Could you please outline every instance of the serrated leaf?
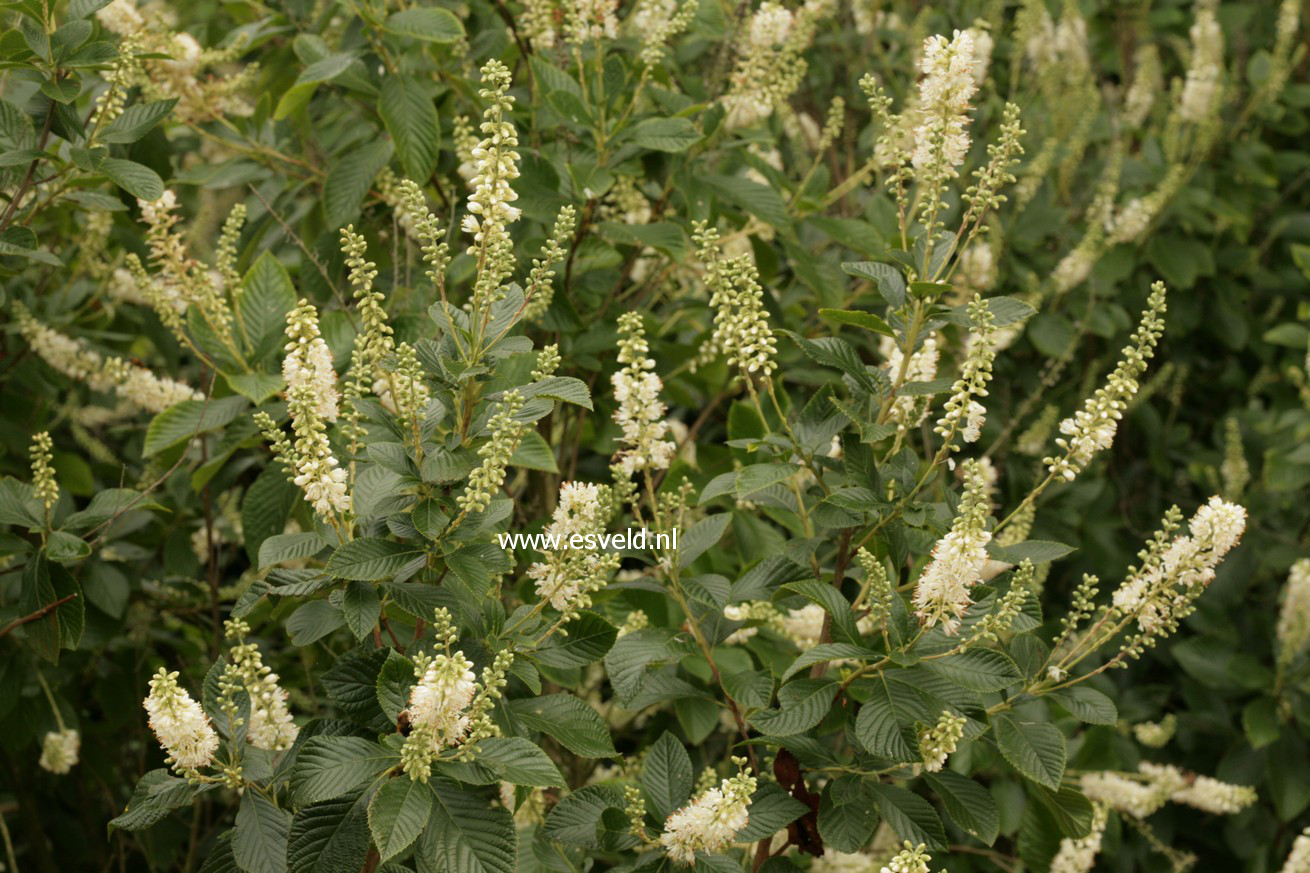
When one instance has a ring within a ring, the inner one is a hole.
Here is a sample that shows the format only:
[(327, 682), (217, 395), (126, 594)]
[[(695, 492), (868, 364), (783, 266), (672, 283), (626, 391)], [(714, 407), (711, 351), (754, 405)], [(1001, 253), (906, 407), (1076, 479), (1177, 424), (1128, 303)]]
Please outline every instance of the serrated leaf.
[(1007, 761), (1026, 777), (1052, 790), (1058, 790), (1066, 764), (1066, 743), (1063, 735), (1053, 724), (1020, 722), (1008, 715), (997, 715), (992, 718), (992, 726), (995, 732), (998, 747)]
[(386, 166), (392, 156), (392, 145), (390, 141), (378, 141), (351, 150), (337, 159), (328, 172), (323, 191), (323, 205), (326, 223), (332, 228), (340, 228), (352, 222), (358, 216), (362, 202), (379, 171)]
[(384, 29), (392, 33), (434, 43), (449, 43), (456, 42), (464, 36), (464, 28), (456, 17), (446, 9), (429, 7), (416, 7), (397, 12), (389, 17), (384, 25)]
[(148, 426), (142, 451), (144, 457), (150, 457), (202, 433), (220, 429), (235, 419), (249, 407), (249, 401), (243, 397), (232, 397), (184, 400), (172, 406), (155, 416)]
[(395, 144), (395, 149), (406, 176), (421, 185), (429, 178), (436, 166), (440, 145), (440, 132), (438, 115), (432, 97), (432, 88), (414, 76), (406, 75), (391, 75), (384, 78), (378, 108), (384, 123)]
[(479, 742), (479, 748), (475, 763), (491, 768), (501, 780), (530, 787), (559, 787), (565, 784), (557, 766), (542, 749), (523, 737), (494, 737)]
[(135, 104), (126, 108), (121, 115), (103, 129), (96, 138), (100, 141), (107, 143), (132, 143), (138, 141), (169, 114), (177, 102), (176, 98)]
[(678, 566), (687, 567), (699, 556), (718, 544), (732, 518), (732, 512), (707, 516), (699, 521), (688, 530), (680, 533), (680, 541), (677, 556)]
[(631, 136), (632, 142), (639, 147), (669, 153), (679, 153), (687, 150), (700, 139), (700, 133), (689, 119), (682, 117), (647, 118), (634, 126)]
[(340, 797), (367, 783), (389, 768), (399, 763), (398, 754), (372, 741), (357, 737), (343, 736), (316, 736), (310, 738), (299, 751), (291, 775), (291, 790), (297, 804), (304, 805)]
[(237, 328), (244, 341), (248, 360), (253, 363), (271, 359), (273, 355), (285, 342), (286, 316), (296, 305), (297, 298), (294, 284), (286, 269), (271, 252), (265, 251), (244, 274), (235, 302), (238, 317)]
[(906, 741), (902, 733), (901, 726), (889, 688), (885, 682), (879, 680), (872, 685), (873, 693), (869, 700), (864, 703), (856, 717), (855, 734), (861, 745), (874, 755), (899, 763), (918, 762), (921, 758)]
[(381, 604), (375, 586), (368, 582), (352, 581), (347, 585), (342, 598), (342, 610), (346, 624), (357, 640), (362, 640), (371, 634), (378, 621), (381, 609)]
[(822, 308), (818, 311), (820, 316), (835, 323), (854, 326), (893, 338), (895, 333), (891, 326), (882, 318), (871, 313), (858, 310), (842, 310)]
[(165, 768), (148, 771), (138, 782), (124, 812), (109, 822), (110, 830), (140, 831), (153, 826), (177, 810), (191, 805), (197, 795), (209, 786), (194, 786), (184, 779), (175, 777)]
[(955, 684), (968, 689), (981, 692), (998, 691), (1022, 679), (1022, 675), (1013, 660), (998, 650), (982, 648), (971, 648), (941, 659), (922, 661), (923, 667)]
[(310, 645), (345, 625), (346, 621), (343, 612), (324, 600), (315, 600), (303, 604), (286, 620), (286, 627), (292, 644), (299, 647)]
[(155, 201), (163, 195), (164, 187), (162, 180), (155, 171), (143, 165), (129, 160), (109, 157), (102, 160), (97, 169), (112, 182), (136, 198), (147, 201)]
[(392, 576), (423, 553), (412, 545), (388, 540), (378, 537), (359, 537), (340, 546), (327, 561), (325, 572), (337, 578), (365, 581), (378, 581)]
[(244, 873), (285, 873), (288, 839), (292, 818), (291, 813), (276, 806), (259, 792), (249, 790), (243, 793), (235, 821), (235, 830), (232, 839), (233, 858)]
[(991, 794), (984, 786), (967, 777), (949, 770), (943, 770), (937, 773), (925, 773), (924, 777), (930, 787), (942, 800), (947, 812), (957, 825), (989, 846), (994, 843), (999, 833), (1000, 822), (999, 811)]
[(514, 873), (517, 859), (517, 840), (512, 814), (475, 791), (436, 780), (430, 783), (434, 800), (430, 820), (415, 853), (419, 873)]
[(617, 637), (617, 629), (597, 613), (582, 611), (578, 617), (565, 625), (567, 636), (553, 635), (547, 643), (536, 650), (533, 657), (543, 665), (563, 669), (586, 666), (599, 660), (612, 648)]
[(844, 776), (830, 782), (824, 789), (817, 818), (817, 827), (826, 847), (847, 853), (857, 853), (867, 845), (872, 838), (879, 821), (875, 798), (858, 778)]
[(304, 806), (295, 813), (288, 839), (287, 864), (289, 873), (357, 873), (362, 868), (370, 846), (370, 835), (366, 813), (367, 807), (360, 797), (348, 795), (343, 797)]
[(1026, 559), (1036, 564), (1058, 560), (1075, 551), (1075, 547), (1052, 541), (1031, 540), (1008, 546), (988, 546), (988, 552), (993, 559), (1016, 565)]
[(513, 714), (525, 727), (551, 735), (574, 754), (592, 758), (613, 757), (616, 753), (608, 729), (598, 713), (589, 704), (570, 694), (562, 693), (510, 701), (509, 708)]
[(779, 690), (779, 708), (755, 713), (748, 718), (751, 724), (765, 734), (784, 737), (803, 733), (818, 724), (829, 712), (838, 689), (836, 681), (821, 678), (793, 680)]
[(900, 270), (890, 264), (869, 261), (865, 262), (843, 262), (840, 268), (849, 275), (874, 281), (884, 299), (895, 309), (904, 305), (906, 298), (906, 285)]
[(772, 187), (738, 176), (715, 175), (711, 174), (699, 177), (708, 187), (730, 202), (754, 216), (779, 229), (786, 228), (790, 223), (787, 205), (780, 194)]
[(525, 400), (535, 397), (543, 397), (580, 406), (589, 410), (594, 409), (589, 390), (585, 382), (572, 377), (551, 376), (545, 379), (518, 388), (520, 396)]
[(899, 838), (915, 845), (925, 844), (930, 850), (946, 848), (946, 833), (941, 821), (931, 804), (919, 796), (906, 789), (872, 782), (868, 787), (875, 793), (883, 817)]
[(785, 682), (802, 671), (815, 664), (836, 660), (858, 660), (863, 661), (876, 660), (882, 657), (880, 654), (862, 646), (849, 643), (821, 643), (799, 655), (782, 675), (781, 680)]
[(429, 818), (433, 801), (432, 791), (426, 783), (412, 780), (405, 775), (385, 781), (374, 795), (368, 807), (368, 825), (381, 861), (385, 862), (405, 850), (417, 840)]
[[(316, 532), (299, 532), (288, 534), (279, 534), (265, 538), (259, 547), (258, 564), (261, 570), (285, 561), (297, 560), (315, 555), (325, 547), (322, 540)], [(280, 469), (277, 473), (281, 475)]]
[(650, 748), (644, 760), (641, 776), (641, 784), (649, 803), (649, 808), (658, 822), (662, 821), (685, 804), (691, 795), (693, 784), (693, 770), (690, 758), (685, 748), (672, 734), (665, 732)]
[(1046, 695), (1077, 718), (1086, 723), (1112, 726), (1117, 724), (1118, 720), (1117, 708), (1111, 699), (1104, 694), (1085, 685), (1079, 685), (1053, 691)]

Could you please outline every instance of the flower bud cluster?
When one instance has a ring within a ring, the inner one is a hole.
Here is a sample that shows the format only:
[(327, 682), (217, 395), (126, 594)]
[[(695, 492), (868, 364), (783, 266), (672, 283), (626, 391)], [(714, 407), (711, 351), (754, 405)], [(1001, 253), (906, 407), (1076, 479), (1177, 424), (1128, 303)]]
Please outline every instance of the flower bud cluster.
[(279, 676), (262, 662), (262, 656), (257, 645), (244, 640), (250, 629), (242, 619), (230, 619), (225, 624), (225, 636), (236, 643), (230, 648), (229, 657), (250, 697), (251, 707), (247, 736), (251, 745), (264, 750), (279, 751), (290, 748), (299, 735), (299, 728), (293, 721), (287, 705), (289, 694), (278, 683)]
[(426, 782), (431, 774), (431, 763), (444, 748), (457, 745), (464, 740), (471, 720), (465, 711), (472, 702), (477, 689), (471, 663), (461, 651), (450, 654), (441, 654), (431, 657), (420, 656), (415, 658), (415, 672), (418, 682), (411, 690), (407, 711), (411, 728), (401, 751), (402, 769), (412, 780)]
[(284, 347), (285, 354), (282, 369), (289, 393), (302, 385), (307, 385), (317, 399), (317, 415), (326, 422), (336, 422), (338, 415), (337, 375), (334, 368), (332, 354), (320, 333), (317, 308), (306, 299), (301, 299), (298, 305), (287, 314), (286, 334), (289, 341)]
[(729, 845), (749, 821), (748, 811), (757, 783), (756, 779), (743, 771), (700, 794), (687, 805), (671, 814), (666, 821), (660, 840), (670, 858), (681, 864), (694, 864), (698, 852), (717, 853)]
[(572, 537), (594, 535), (604, 531), (610, 516), (608, 508), (608, 487), (590, 483), (567, 482), (561, 486), (552, 521), (543, 532), (546, 537), (555, 537), (559, 547), (546, 552), (543, 561), (535, 562), (528, 568), (527, 575), (535, 581), (537, 594), (566, 617), (572, 617), (591, 604), (590, 595), (604, 587), (618, 566), (618, 554), (602, 554), (592, 549), (571, 547), (569, 542)]
[(466, 490), (456, 501), (464, 513), (482, 511), (489, 507), (493, 497), (500, 489), (504, 482), (509, 461), (521, 441), (527, 426), (516, 420), (515, 416), (522, 407), (523, 399), (517, 390), (511, 390), (503, 395), (488, 423), (491, 438), (477, 451), (483, 462), (470, 473)]
[(729, 364), (738, 366), (747, 374), (760, 373), (767, 377), (776, 369), (776, 340), (764, 314), (763, 291), (758, 282), (758, 273), (748, 254), (729, 259), (723, 258), (718, 245), (719, 232), (702, 221), (695, 224), (694, 238), (699, 247), (699, 257), (706, 267), (705, 282), (711, 293), (710, 304), (715, 310), (715, 327), (711, 344), (725, 354)]
[(618, 463), (625, 475), (631, 476), (634, 472), (667, 469), (677, 449), (676, 443), (665, 439), (669, 428), (664, 418), (667, 409), (658, 395), (663, 385), (655, 370), (655, 362), (650, 357), (640, 312), (626, 312), (619, 317), (618, 327), (622, 337), (619, 344), (618, 361), (626, 366), (611, 376), (618, 406), (613, 418), (622, 429), (622, 448), (618, 454)]
[(60, 727), (60, 730), (48, 732), (44, 735), (41, 754), (37, 763), (41, 768), (57, 775), (66, 775), (79, 762), (80, 736), (78, 730)]
[(964, 464), (965, 490), (952, 529), (934, 547), (931, 560), (921, 574), (915, 589), (914, 602), (917, 614), (927, 628), (941, 623), (948, 636), (957, 633), (964, 612), (972, 602), (969, 589), (980, 581), (982, 572), (988, 560), (986, 547), (992, 535), (986, 528), (987, 510), (986, 483), (978, 461), (970, 460)]
[(508, 94), (512, 79), (509, 69), (498, 60), (490, 60), (481, 69), (483, 86), (479, 91), (480, 97), (489, 103), (480, 127), (483, 137), (471, 151), (475, 174), (470, 183), (472, 191), (467, 200), (467, 211), (461, 228), (473, 238), (467, 254), (477, 259), (479, 270), (473, 293), (473, 308), (476, 313), (503, 294), (502, 281), (512, 271), (514, 264), (512, 245), (506, 226), (520, 217), (520, 210), (511, 204), (519, 198), (510, 183), (519, 176), (516, 129), (508, 117), (514, 105), (514, 98)]
[(978, 398), (988, 396), (987, 383), (992, 379), (992, 366), (996, 353), (993, 322), (994, 318), (987, 304), (980, 295), (976, 295), (967, 308), (974, 331), (967, 356), (961, 368), (959, 376), (945, 405), (944, 415), (937, 421), (934, 431), (946, 439), (946, 450), (958, 450), (960, 446), (952, 444), (957, 434), (967, 443), (977, 442), (985, 420), (986, 410)]
[(924, 768), (927, 772), (937, 772), (942, 769), (948, 757), (956, 750), (959, 740), (963, 737), (964, 729), (967, 719), (948, 710), (943, 710), (936, 725), (931, 727), (923, 726), (919, 732), (919, 746)]
[(1276, 632), (1278, 663), (1282, 666), (1289, 665), (1310, 647), (1310, 558), (1304, 558), (1297, 561), (1290, 570), (1279, 615)]
[(1123, 351), (1124, 356), (1103, 387), (1084, 403), (1083, 409), (1061, 422), (1059, 431), (1066, 436), (1056, 440), (1057, 446), (1064, 450), (1063, 455), (1044, 458), (1044, 462), (1052, 474), (1070, 481), (1089, 463), (1096, 452), (1109, 448), (1117, 431), (1118, 424), (1129, 401), (1139, 388), (1138, 379), (1145, 370), (1164, 329), (1165, 289), (1163, 283), (1157, 282), (1152, 287), (1147, 306), (1136, 331)]
[(571, 206), (564, 206), (559, 211), (551, 235), (543, 246), (539, 257), (533, 260), (533, 266), (528, 277), (523, 314), (524, 320), (533, 321), (539, 319), (546, 312), (553, 300), (554, 294), (553, 279), (555, 275), (553, 266), (563, 260), (567, 253), (564, 245), (572, 237), (576, 223), (576, 210)]
[(103, 356), (80, 341), (59, 333), (35, 320), (23, 304), (15, 300), (13, 307), (20, 331), (35, 353), (54, 369), (74, 380), (85, 384), (94, 391), (113, 392), (133, 407), (147, 412), (158, 413), (184, 400), (202, 400), (204, 395), (177, 381), (157, 376), (152, 372), (120, 358)]
[(143, 703), (149, 717), (149, 724), (167, 755), (167, 760), (179, 774), (194, 776), (198, 770), (210, 764), (219, 744), (219, 739), (202, 707), (177, 683), (178, 672), (169, 672), (161, 667), (149, 684), (150, 691)]
[(43, 431), (34, 435), (30, 450), (32, 477), (33, 497), (42, 504), (48, 515), (51, 510), (59, 499), (59, 490), (52, 464), (53, 458), (53, 442), (48, 432)]

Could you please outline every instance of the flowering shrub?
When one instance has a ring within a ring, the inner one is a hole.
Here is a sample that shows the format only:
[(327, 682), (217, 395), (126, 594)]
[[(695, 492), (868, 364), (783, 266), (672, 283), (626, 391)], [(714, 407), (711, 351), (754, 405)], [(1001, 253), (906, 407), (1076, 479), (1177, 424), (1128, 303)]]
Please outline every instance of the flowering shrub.
[[(1186, 869), (1310, 870), (1310, 515), (1310, 378), (1304, 85), (1300, 4), (1171, 4), (1133, 19), (1103, 4), (727, 4), (690, 0), (182, 7), (131, 0), (10, 3), (0, 118), (7, 425), (0, 495), (1, 834), (8, 868), (509, 873), (521, 869), (836, 871)], [(617, 550), (608, 535), (636, 527), (655, 535)]]

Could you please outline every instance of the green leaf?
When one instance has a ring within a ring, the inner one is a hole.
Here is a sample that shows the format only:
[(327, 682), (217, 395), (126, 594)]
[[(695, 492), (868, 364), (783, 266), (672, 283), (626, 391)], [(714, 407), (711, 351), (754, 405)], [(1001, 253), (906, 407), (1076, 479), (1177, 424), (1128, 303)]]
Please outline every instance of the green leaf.
[(398, 12), (390, 16), (384, 26), (387, 31), (425, 41), (439, 43), (452, 43), (462, 38), (465, 33), (463, 26), (455, 15), (445, 9), (428, 7), (419, 7)]
[(749, 819), (745, 827), (737, 833), (735, 840), (746, 843), (767, 839), (809, 811), (807, 806), (773, 782), (763, 782), (752, 797), (749, 809)]
[(292, 814), (279, 808), (257, 791), (248, 790), (243, 793), (235, 821), (235, 828), (232, 840), (233, 858), (244, 873), (285, 873), (288, 838), (292, 820)]
[(602, 658), (613, 646), (617, 637), (617, 629), (598, 614), (584, 610), (578, 617), (563, 626), (568, 636), (554, 635), (534, 653), (535, 660), (546, 666), (562, 669), (586, 666)]
[(338, 798), (371, 781), (383, 772), (399, 763), (398, 754), (372, 741), (357, 737), (341, 736), (316, 736), (310, 738), (299, 751), (291, 775), (291, 791), (296, 803), (302, 805)]
[(381, 605), (376, 588), (368, 582), (352, 581), (347, 586), (342, 597), (342, 609), (346, 625), (358, 641), (367, 638), (378, 623), (381, 610)]
[(111, 519), (129, 511), (163, 511), (164, 507), (154, 501), (144, 498), (141, 492), (128, 488), (111, 488), (96, 492), (86, 508), (71, 515), (64, 520), (61, 529), (72, 531), (83, 531), (100, 526)]
[(585, 702), (567, 692), (510, 701), (509, 710), (525, 727), (551, 735), (570, 751), (580, 756), (592, 758), (612, 757), (617, 755), (608, 730), (599, 714)]
[(824, 788), (817, 817), (817, 826), (826, 848), (848, 853), (856, 853), (865, 847), (872, 838), (879, 821), (876, 804), (876, 799), (859, 778), (848, 776), (840, 776)]
[(554, 452), (541, 434), (535, 430), (528, 430), (510, 458), (510, 465), (522, 468), (558, 474), (559, 471)]
[(109, 830), (142, 831), (164, 820), (175, 811), (191, 805), (197, 795), (212, 786), (194, 786), (186, 780), (175, 777), (165, 768), (150, 770), (139, 780), (124, 812), (109, 822)]
[(820, 316), (836, 323), (859, 327), (889, 337), (894, 337), (895, 333), (891, 326), (880, 317), (868, 312), (856, 310), (842, 310), (822, 308), (818, 311)]
[(749, 717), (750, 723), (763, 733), (773, 736), (789, 736), (803, 733), (818, 724), (829, 712), (838, 689), (837, 683), (830, 679), (821, 678), (813, 679), (806, 678), (793, 681), (783, 686), (778, 692), (780, 708), (755, 713)]
[(513, 873), (517, 863), (517, 839), (513, 818), (509, 811), (490, 802), (490, 798), (479, 792), (434, 779), (430, 784), (434, 800), (430, 819), (415, 853), (418, 873)]
[(1047, 696), (1077, 718), (1086, 723), (1113, 726), (1118, 722), (1117, 708), (1111, 699), (1104, 694), (1083, 684), (1050, 692)]
[(247, 398), (231, 396), (217, 399), (184, 400), (168, 408), (154, 417), (147, 428), (142, 452), (144, 457), (150, 457), (203, 433), (219, 429), (236, 419), (249, 405)]
[(905, 789), (884, 784), (872, 783), (867, 786), (875, 793), (882, 816), (900, 839), (907, 840), (914, 845), (924, 844), (930, 849), (944, 849), (946, 845), (946, 833), (941, 821), (931, 804), (919, 796)]
[(286, 478), (286, 472), (276, 464), (270, 464), (259, 475), (247, 490), (242, 500), (241, 511), (242, 528), (247, 555), (260, 567), (264, 566), (259, 560), (262, 543), (285, 530), (287, 521), (301, 495), (300, 490)]
[(981, 692), (998, 691), (1022, 679), (1022, 675), (1013, 660), (998, 650), (982, 648), (972, 648), (938, 660), (924, 660), (923, 667), (955, 684), (968, 689)]
[(395, 144), (396, 152), (406, 176), (422, 185), (429, 178), (436, 167), (440, 146), (440, 129), (431, 86), (411, 75), (390, 75), (384, 78), (378, 108), (387, 130)]
[(631, 135), (632, 142), (639, 147), (667, 153), (679, 153), (685, 151), (700, 140), (700, 133), (689, 119), (681, 117), (669, 117), (667, 118), (648, 118), (635, 125)]
[[(340, 228), (352, 222), (359, 214), (362, 202), (378, 173), (390, 160), (393, 148), (391, 141), (376, 141), (350, 150), (336, 161), (329, 170), (323, 189), (323, 206), (326, 223), (331, 228)], [(409, 11), (436, 11), (432, 10), (414, 9)]]
[(679, 567), (687, 567), (698, 557), (718, 543), (732, 518), (732, 512), (707, 516), (696, 523), (692, 528), (681, 535), (677, 556)]
[(138, 141), (167, 116), (177, 102), (175, 98), (144, 103), (137, 103), (125, 109), (121, 115), (103, 129), (97, 137), (99, 141), (106, 143), (132, 143)]
[(736, 480), (736, 493), (739, 498), (745, 497), (788, 479), (799, 470), (793, 464), (781, 463), (750, 464), (737, 471)]
[(324, 637), (345, 625), (346, 620), (343, 612), (324, 600), (315, 600), (303, 604), (286, 620), (286, 627), (293, 645), (300, 647), (309, 645)]
[(385, 862), (399, 854), (415, 842), (428, 821), (433, 803), (432, 791), (426, 783), (412, 780), (403, 774), (385, 782), (374, 795), (368, 807), (368, 825), (381, 861)]
[(274, 120), (281, 121), (291, 116), (307, 104), (321, 83), (332, 81), (352, 65), (355, 59), (351, 53), (327, 54), (308, 64), (298, 77), (295, 82), (280, 98), (273, 114)]
[(1030, 540), (1008, 546), (988, 546), (988, 552), (995, 560), (1016, 565), (1026, 559), (1038, 564), (1057, 560), (1070, 554), (1076, 550), (1074, 547), (1052, 541)]
[(1281, 733), (1281, 725), (1277, 709), (1277, 703), (1272, 697), (1263, 697), (1252, 701), (1243, 709), (1242, 722), (1245, 734), (1253, 749), (1260, 749), (1277, 740)]
[(370, 834), (367, 819), (367, 806), (360, 797), (348, 795), (343, 797), (302, 807), (295, 813), (288, 840), (287, 865), (289, 873), (357, 873), (363, 867), (370, 845)]
[(271, 252), (265, 251), (246, 272), (235, 300), (238, 330), (243, 338), (249, 361), (253, 363), (269, 360), (285, 341), (286, 316), (296, 305), (297, 298), (294, 284), (285, 268)]
[(620, 702), (631, 702), (641, 690), (648, 671), (653, 667), (657, 667), (680, 660), (689, 650), (685, 640), (668, 628), (643, 628), (627, 634), (616, 642), (604, 658), (605, 670)]
[(1000, 823), (999, 810), (990, 792), (982, 785), (967, 777), (949, 770), (943, 770), (937, 773), (924, 773), (924, 777), (929, 786), (942, 800), (949, 815), (961, 828), (989, 846), (994, 843), (999, 834)]
[(491, 768), (501, 780), (530, 787), (561, 787), (566, 784), (558, 768), (542, 749), (527, 739), (520, 737), (493, 737), (479, 742), (476, 763)]
[(884, 299), (896, 310), (905, 304), (906, 296), (906, 287), (904, 279), (900, 271), (890, 264), (870, 261), (866, 262), (843, 262), (841, 266), (843, 271), (850, 275), (874, 281)]
[(535, 397), (543, 397), (580, 406), (589, 410), (594, 409), (589, 390), (585, 382), (573, 377), (552, 376), (517, 389), (524, 400)]
[(780, 229), (788, 227), (790, 222), (787, 206), (779, 193), (772, 187), (738, 176), (714, 175), (707, 175), (699, 177), (709, 188), (735, 205), (771, 225)]
[(601, 222), (595, 226), (603, 238), (617, 244), (634, 246), (642, 248), (653, 248), (679, 262), (689, 254), (689, 246), (686, 234), (680, 226), (672, 222), (653, 222), (637, 225), (618, 222)]
[(103, 160), (98, 167), (98, 171), (119, 187), (123, 189), (136, 198), (147, 201), (155, 201), (163, 195), (164, 187), (162, 180), (155, 171), (141, 164), (129, 160), (109, 157)]
[(1094, 813), (1091, 802), (1083, 795), (1072, 787), (1063, 786), (1057, 793), (1035, 785), (1029, 793), (1035, 794), (1046, 809), (1050, 813), (1063, 834), (1072, 839), (1077, 839), (1088, 835), (1091, 831)]
[(375, 537), (360, 537), (346, 543), (337, 549), (327, 561), (325, 572), (337, 578), (365, 581), (378, 581), (392, 576), (412, 561), (422, 556), (423, 552), (411, 545)]
[(999, 749), (1008, 762), (1026, 777), (1052, 790), (1058, 790), (1066, 764), (1066, 744), (1063, 734), (1055, 726), (1044, 723), (1020, 722), (1008, 715), (997, 715), (991, 719)]
[(802, 671), (815, 664), (836, 660), (876, 660), (882, 657), (879, 653), (858, 645), (847, 643), (821, 643), (802, 653), (784, 672), (781, 679), (785, 682)]
[[(324, 548), (323, 539), (315, 532), (300, 532), (288, 534), (280, 534), (268, 537), (259, 545), (258, 568), (263, 569), (285, 561), (297, 560), (315, 555)], [(282, 471), (276, 471), (280, 476)]]
[(884, 681), (875, 681), (872, 685), (872, 696), (861, 708), (856, 718), (855, 735), (862, 746), (874, 755), (898, 763), (920, 762), (921, 756), (905, 741), (890, 690)]
[(686, 750), (674, 736), (666, 731), (650, 747), (644, 760), (641, 776), (641, 785), (650, 804), (649, 808), (658, 822), (662, 821), (685, 804), (691, 795), (693, 784), (693, 770), (690, 758)]
[(861, 639), (852, 614), (851, 605), (839, 591), (833, 586), (811, 579), (790, 583), (784, 586), (784, 590), (794, 592), (803, 596), (824, 608), (831, 618), (831, 630), (833, 638), (840, 642), (859, 644)]
[(387, 653), (386, 659), (378, 673), (375, 684), (378, 703), (384, 713), (393, 724), (397, 721), (399, 713), (406, 707), (411, 687), (415, 682), (414, 664), (407, 656), (391, 648)]

